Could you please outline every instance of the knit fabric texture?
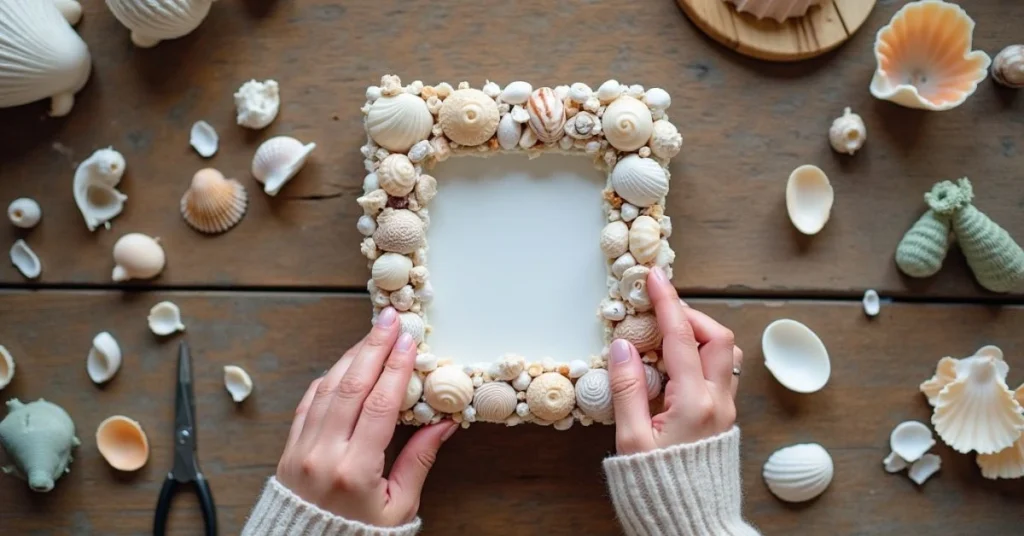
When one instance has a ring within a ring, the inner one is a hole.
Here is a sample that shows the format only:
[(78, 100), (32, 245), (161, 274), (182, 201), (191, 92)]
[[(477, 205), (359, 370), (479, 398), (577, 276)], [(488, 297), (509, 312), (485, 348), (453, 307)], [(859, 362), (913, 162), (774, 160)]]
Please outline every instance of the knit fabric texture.
[(245, 526), (242, 531), (242, 536), (413, 536), (420, 530), (421, 522), (419, 518), (408, 524), (391, 528), (378, 527), (337, 516), (303, 500), (272, 476), (268, 481)]
[(948, 216), (940, 214), (933, 210), (928, 210), (907, 232), (898, 244), (895, 259), (900, 270), (909, 276), (920, 278), (932, 276), (940, 270), (951, 245), (950, 235), (951, 223)]
[(743, 520), (741, 512), (742, 495), (739, 459), (740, 430), (735, 427), (725, 433), (691, 444), (679, 445), (644, 453), (606, 458), (604, 466), (616, 512), (626, 534), (630, 536), (757, 536), (759, 532)]

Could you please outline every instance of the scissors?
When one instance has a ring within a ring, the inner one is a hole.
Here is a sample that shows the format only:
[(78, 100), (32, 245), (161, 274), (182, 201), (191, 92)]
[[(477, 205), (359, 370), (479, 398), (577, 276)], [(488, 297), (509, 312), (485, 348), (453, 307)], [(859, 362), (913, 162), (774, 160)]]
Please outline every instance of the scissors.
[(198, 465), (195, 417), (195, 401), (193, 385), (192, 362), (190, 351), (186, 342), (182, 341), (179, 348), (177, 384), (175, 402), (174, 459), (173, 468), (168, 474), (160, 492), (154, 522), (154, 536), (164, 536), (172, 497), (177, 488), (184, 484), (191, 483), (195, 486), (202, 510), (206, 536), (216, 536), (217, 532), (216, 512), (210, 488)]

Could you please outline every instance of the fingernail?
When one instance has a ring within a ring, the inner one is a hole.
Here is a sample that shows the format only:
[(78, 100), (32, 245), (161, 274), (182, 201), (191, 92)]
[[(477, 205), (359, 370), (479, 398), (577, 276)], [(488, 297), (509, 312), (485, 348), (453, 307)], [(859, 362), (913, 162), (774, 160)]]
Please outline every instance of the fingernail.
[(665, 273), (661, 267), (655, 266), (650, 272), (653, 276), (658, 282), (667, 282), (667, 278)]
[(394, 308), (390, 307), (386, 307), (380, 314), (377, 321), (377, 326), (382, 327), (389, 327), (394, 324), (397, 318), (397, 314)]
[(408, 333), (402, 333), (399, 338), (396, 344), (396, 348), (400, 351), (409, 351), (413, 346), (414, 342), (412, 336)]
[(682, 299), (680, 297), (679, 301), (680, 305), (684, 307), (689, 307), (688, 303)]
[(442, 442), (447, 441), (451, 437), (452, 437), (459, 427), (459, 425), (453, 422), (449, 427), (449, 428), (442, 436)]
[(629, 343), (622, 339), (616, 339), (611, 346), (611, 355), (614, 364), (619, 365), (628, 362), (631, 356), (631, 351)]

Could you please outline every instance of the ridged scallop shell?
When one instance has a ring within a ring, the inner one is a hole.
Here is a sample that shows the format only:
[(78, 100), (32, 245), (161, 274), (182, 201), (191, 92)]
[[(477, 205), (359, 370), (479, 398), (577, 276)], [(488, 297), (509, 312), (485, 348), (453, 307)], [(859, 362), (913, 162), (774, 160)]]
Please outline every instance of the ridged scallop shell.
[(661, 345), (662, 337), (655, 315), (651, 313), (642, 313), (635, 315), (630, 315), (616, 325), (613, 331), (613, 338), (626, 340), (633, 344), (639, 353), (642, 353), (657, 349)]
[(154, 46), (161, 41), (178, 38), (188, 34), (197, 28), (209, 13), (213, 0), (106, 0), (106, 4), (115, 17), (131, 31), (132, 42), (137, 46), (146, 48)]
[(599, 422), (608, 422), (613, 419), (614, 411), (613, 402), (608, 372), (603, 369), (593, 369), (588, 372), (578, 379), (575, 385), (576, 402), (579, 407), (586, 415)]
[(380, 187), (391, 196), (403, 197), (411, 193), (416, 184), (417, 174), (415, 167), (406, 155), (396, 153), (388, 156), (381, 162), (377, 170)]
[(620, 96), (607, 106), (602, 117), (602, 128), (606, 139), (612, 146), (621, 151), (628, 152), (635, 151), (647, 144), (653, 132), (653, 118), (650, 109), (642, 102), (630, 96)]
[(770, 456), (763, 468), (763, 476), (770, 491), (780, 499), (787, 502), (804, 502), (819, 496), (831, 483), (834, 471), (832, 458), (822, 446), (817, 444), (798, 444), (778, 450)]
[(396, 253), (385, 253), (374, 261), (371, 271), (371, 278), (378, 288), (388, 291), (394, 291), (399, 289), (408, 284), (410, 279), (410, 271), (413, 266), (412, 260), (408, 256)]
[(499, 117), (497, 103), (480, 90), (472, 89), (460, 89), (453, 92), (449, 97), (444, 100), (438, 116), (438, 121), (446, 137), (452, 141), (465, 146), (475, 146), (484, 143), (494, 135), (498, 127)]
[(409, 333), (417, 344), (422, 343), (424, 339), (426, 330), (426, 325), (423, 317), (415, 313), (409, 312), (403, 312), (399, 314), (400, 329), (400, 333)]
[(125, 172), (126, 164), (124, 157), (111, 148), (97, 150), (76, 168), (73, 184), (73, 196), (89, 230), (93, 231), (100, 226), (110, 227), (109, 221), (121, 213), (127, 197), (115, 188)]
[(86, 363), (87, 374), (94, 383), (101, 384), (110, 380), (118, 371), (122, 362), (122, 355), (121, 350), (117, 342), (109, 332), (101, 332), (95, 336), (87, 356)]
[(91, 72), (91, 56), (86, 45), (51, 0), (4, 0), (0, 5), (0, 108), (17, 106), (51, 97), (50, 116), (64, 116), (70, 112), (74, 103), (74, 95), (86, 84)]
[(190, 187), (181, 198), (180, 207), (182, 216), (191, 227), (203, 233), (219, 233), (227, 231), (240, 222), (245, 214), (247, 206), (247, 194), (243, 185), (235, 179), (227, 179), (218, 171), (208, 167), (194, 174)]
[(410, 377), (400, 410), (405, 411), (410, 409), (420, 401), (423, 391), (423, 384), (422, 380), (418, 374), (413, 373)]
[(264, 184), (264, 191), (271, 196), (275, 196), (286, 183), (300, 171), (305, 164), (310, 154), (316, 147), (315, 143), (304, 144), (295, 138), (284, 136), (277, 136), (262, 143), (257, 150), (252, 161), (251, 172), (255, 179)]
[(661, 230), (658, 222), (649, 216), (644, 215), (638, 217), (633, 221), (629, 231), (629, 251), (638, 263), (643, 264), (653, 261), (657, 256), (661, 243), (660, 236)]
[(458, 366), (449, 365), (438, 368), (427, 376), (424, 388), (424, 398), (429, 405), (436, 410), (446, 413), (455, 413), (463, 410), (470, 404), (474, 393), (474, 387), (471, 378)]
[(647, 278), (650, 272), (648, 268), (644, 266), (635, 266), (626, 270), (623, 274), (619, 284), (620, 293), (623, 299), (627, 300), (634, 308), (638, 312), (644, 312), (648, 311), (653, 307), (647, 289)]
[(373, 233), (373, 238), (378, 248), (386, 251), (405, 254), (412, 254), (425, 243), (425, 226), (422, 220), (414, 213), (406, 209), (395, 209), (385, 208), (377, 218), (378, 229)]
[(665, 159), (669, 159), (677, 155), (680, 151), (683, 144), (683, 138), (676, 128), (671, 122), (664, 120), (657, 120), (654, 124), (651, 138), (649, 144), (650, 149), (653, 155), (659, 158)]
[(1024, 429), (1024, 410), (1015, 398), (1015, 393), (1009, 390), (1005, 382), (1006, 363), (992, 356), (976, 356), (956, 361), (956, 378), (945, 386), (935, 398), (935, 407), (931, 421), (942, 440), (955, 450), (962, 453), (973, 451), (983, 454), (993, 454), (1010, 447), (1020, 438)]
[(736, 6), (737, 11), (750, 14), (759, 19), (772, 19), (780, 23), (790, 18), (804, 16), (811, 7), (821, 4), (824, 0), (726, 0)]
[(11, 262), (18, 270), (22, 275), (29, 279), (36, 279), (41, 273), (41, 263), (38, 257), (23, 239), (19, 239), (14, 242), (9, 253)]
[(401, 93), (396, 95), (381, 97), (372, 104), (367, 114), (365, 126), (371, 139), (379, 145), (392, 152), (404, 153), (419, 141), (429, 138), (434, 123), (434, 119), (423, 99), (406, 93)]
[(600, 247), (605, 256), (609, 258), (617, 258), (624, 254), (628, 251), (629, 243), (629, 230), (627, 225), (621, 221), (616, 221), (608, 224), (602, 230), (600, 241)]
[(1024, 45), (1017, 44), (1005, 47), (993, 60), (991, 72), (994, 80), (1000, 84), (1012, 88), (1024, 88)]
[(637, 155), (630, 155), (621, 159), (612, 170), (611, 179), (611, 186), (619, 196), (637, 207), (647, 207), (655, 204), (669, 192), (669, 178), (666, 169), (654, 159), (644, 158)]
[(515, 410), (518, 401), (515, 390), (511, 385), (503, 382), (488, 382), (476, 389), (473, 399), (473, 405), (476, 411), (476, 420), (484, 422), (504, 422)]
[(548, 372), (542, 374), (533, 380), (527, 390), (527, 401), (531, 413), (538, 418), (548, 421), (555, 421), (563, 418), (570, 414), (576, 402), (574, 386), (569, 379), (556, 372)]
[(148, 439), (140, 424), (136, 421), (125, 416), (117, 415), (108, 418), (101, 422), (96, 431), (96, 445), (103, 459), (113, 468), (122, 471), (135, 471), (141, 468), (147, 463), (150, 451)]
[(113, 256), (115, 264), (112, 274), (113, 281), (120, 282), (132, 279), (149, 279), (157, 276), (164, 268), (166, 261), (165, 253), (156, 239), (140, 233), (129, 233), (118, 239), (113, 248)]
[(559, 140), (565, 133), (563, 129), (566, 121), (565, 111), (563, 101), (557, 98), (551, 88), (543, 87), (533, 92), (526, 104), (526, 108), (529, 115), (529, 125), (536, 135), (539, 141), (546, 143), (553, 143)]
[(250, 396), (253, 390), (253, 383), (251, 378), (247, 372), (239, 366), (233, 365), (223, 366), (224, 382), (225, 388), (235, 403), (241, 403)]

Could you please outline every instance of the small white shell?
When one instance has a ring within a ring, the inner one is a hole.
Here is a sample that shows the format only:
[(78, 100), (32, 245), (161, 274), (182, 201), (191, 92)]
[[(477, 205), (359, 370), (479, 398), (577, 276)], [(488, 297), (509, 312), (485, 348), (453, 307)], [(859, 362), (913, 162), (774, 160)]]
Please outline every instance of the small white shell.
[(637, 218), (640, 214), (639, 208), (634, 205), (630, 203), (623, 203), (619, 210), (621, 219), (625, 222), (631, 222)]
[(437, 190), (437, 180), (432, 176), (423, 174), (418, 177), (414, 189), (414, 195), (417, 201), (424, 207), (436, 196)]
[(10, 259), (12, 263), (25, 278), (32, 279), (37, 278), (41, 273), (42, 266), (38, 257), (23, 239), (18, 239), (12, 246), (10, 250)]
[(433, 147), (428, 140), (421, 140), (412, 146), (409, 151), (408, 156), (409, 160), (413, 163), (419, 163), (425, 160), (434, 153)]
[(568, 96), (574, 102), (582, 104), (593, 96), (593, 92), (589, 86), (583, 83), (576, 82), (570, 86)]
[(650, 269), (644, 266), (635, 266), (626, 270), (623, 274), (619, 284), (619, 289), (620, 295), (632, 305), (637, 312), (644, 312), (649, 311), (653, 306), (646, 287)]
[(798, 444), (778, 450), (770, 456), (763, 468), (763, 477), (770, 491), (781, 500), (788, 502), (804, 502), (812, 499), (824, 492), (831, 482), (834, 470), (832, 458), (822, 446), (817, 444)]
[(532, 87), (529, 83), (521, 81), (515, 81), (506, 86), (500, 95), (500, 100), (509, 104), (518, 105), (527, 102), (532, 92)]
[(522, 105), (514, 105), (508, 115), (511, 117), (514, 122), (522, 124), (529, 122), (530, 117), (528, 112)]
[(417, 174), (415, 166), (406, 155), (396, 153), (388, 156), (381, 162), (377, 170), (380, 187), (391, 196), (403, 197), (411, 193), (416, 184)]
[(516, 415), (522, 418), (528, 417), (531, 413), (529, 404), (525, 402), (519, 402), (515, 407), (515, 411)]
[(400, 333), (409, 333), (417, 344), (422, 343), (425, 336), (426, 327), (424, 319), (419, 314), (408, 312), (403, 312), (399, 314), (400, 328)]
[(652, 400), (661, 394), (663, 381), (660, 371), (649, 365), (644, 365), (645, 376), (648, 400)]
[(569, 363), (569, 379), (577, 379), (581, 377), (585, 374), (590, 370), (590, 366), (586, 362), (582, 360), (574, 360)]
[(456, 366), (444, 366), (435, 370), (427, 376), (424, 388), (424, 399), (433, 409), (446, 413), (455, 413), (463, 410), (469, 405), (474, 393), (474, 388), (471, 378), (463, 372), (461, 368)]
[(614, 261), (611, 267), (611, 270), (614, 276), (621, 278), (624, 272), (637, 264), (635, 259), (630, 253), (626, 253)]
[(923, 423), (916, 421), (906, 421), (896, 426), (890, 436), (890, 443), (891, 451), (907, 462), (914, 462), (920, 459), (935, 443), (931, 430)]
[(634, 151), (646, 145), (653, 132), (653, 119), (650, 108), (635, 98), (627, 96), (621, 96), (607, 106), (602, 117), (602, 128), (606, 139), (612, 146), (621, 151), (627, 152)]
[(158, 303), (151, 308), (147, 319), (150, 330), (155, 334), (159, 336), (166, 336), (178, 331), (185, 331), (185, 326), (181, 320), (180, 311), (179, 307), (171, 301), (163, 301)]
[(831, 367), (828, 353), (820, 338), (804, 324), (790, 319), (782, 319), (773, 322), (766, 327), (762, 336), (762, 348), (766, 366), (772, 374), (784, 387), (799, 393), (813, 393), (824, 387), (830, 377)]
[(197, 28), (207, 16), (214, 0), (107, 0), (106, 4), (117, 20), (131, 31), (131, 40), (136, 46), (144, 48), (152, 47), (164, 40), (175, 39), (188, 34)]
[(671, 122), (664, 120), (659, 120), (654, 122), (652, 135), (649, 144), (650, 149), (654, 156), (664, 159), (669, 159), (677, 155), (680, 151), (683, 144), (683, 138), (676, 128)]
[(180, 211), (187, 224), (198, 231), (211, 234), (225, 232), (240, 222), (245, 214), (247, 206), (247, 193), (243, 185), (235, 179), (228, 179), (216, 169), (208, 168), (197, 171), (193, 177), (189, 188), (182, 197), (180, 204)]
[(657, 257), (661, 242), (660, 236), (661, 230), (658, 222), (649, 216), (644, 215), (636, 218), (630, 227), (629, 234), (629, 251), (638, 263), (642, 264), (651, 262)]
[(512, 387), (518, 391), (526, 391), (531, 383), (533, 378), (527, 371), (522, 371), (512, 382)]
[(556, 372), (545, 372), (533, 380), (527, 390), (527, 400), (531, 413), (537, 417), (549, 421), (559, 420), (569, 415), (575, 404), (575, 393), (573, 384), (569, 379)]
[(941, 459), (938, 455), (932, 454), (926, 454), (911, 465), (908, 474), (909, 478), (918, 485), (922, 485), (941, 468)]
[(614, 411), (608, 371), (601, 369), (592, 369), (577, 380), (575, 386), (576, 402), (580, 409), (588, 416), (599, 422), (608, 422), (612, 420)]
[(385, 251), (406, 254), (411, 254), (425, 243), (425, 226), (423, 221), (412, 211), (405, 209), (388, 209), (382, 211), (377, 220), (378, 228), (372, 236), (377, 247)]
[(883, 466), (887, 473), (896, 473), (905, 469), (910, 465), (907, 461), (902, 459), (899, 455), (894, 452), (891, 452), (887, 457), (883, 459)]
[(273, 122), (279, 112), (280, 104), (279, 84), (274, 80), (268, 80), (261, 82), (250, 80), (242, 85), (233, 96), (236, 108), (236, 121), (238, 125), (248, 128), (258, 130), (266, 127)]
[(572, 140), (586, 140), (601, 133), (602, 129), (602, 124), (600, 119), (591, 112), (581, 111), (565, 122), (564, 131)]
[(419, 402), (421, 398), (423, 390), (423, 384), (422, 380), (418, 374), (411, 374), (400, 410), (402, 411), (409, 410)]
[(865, 293), (862, 299), (862, 303), (866, 316), (873, 317), (878, 315), (880, 311), (880, 298), (878, 294), (875, 290), (869, 289)]
[(596, 93), (596, 96), (601, 102), (606, 103), (610, 102), (616, 99), (622, 94), (623, 90), (622, 86), (615, 80), (609, 80), (600, 85)]
[(434, 119), (423, 99), (407, 93), (401, 93), (396, 95), (381, 97), (372, 104), (367, 114), (365, 124), (369, 137), (379, 145), (392, 152), (405, 153), (416, 143), (429, 137), (434, 123)]
[(656, 317), (651, 313), (640, 313), (635, 315), (629, 315), (615, 326), (613, 333), (613, 338), (627, 340), (635, 346), (638, 352), (642, 353), (657, 349), (662, 341), (662, 335), (658, 326)]
[(214, 127), (205, 121), (201, 120), (193, 123), (190, 133), (190, 144), (195, 151), (201, 156), (205, 158), (212, 157), (218, 150), (219, 137)]
[(115, 264), (112, 274), (113, 281), (122, 282), (131, 279), (149, 279), (157, 276), (164, 269), (166, 258), (164, 251), (156, 239), (140, 233), (129, 233), (118, 239), (113, 248), (113, 256)]
[(611, 185), (617, 194), (630, 203), (638, 207), (647, 207), (655, 204), (669, 192), (669, 178), (665, 169), (655, 160), (634, 155), (630, 155), (618, 161), (611, 174)]
[(41, 209), (38, 203), (30, 198), (18, 198), (11, 202), (7, 211), (8, 217), (12, 224), (20, 228), (29, 229), (37, 225), (41, 218)]
[(618, 300), (609, 300), (604, 302), (600, 312), (602, 317), (607, 320), (614, 321), (620, 321), (624, 319), (626, 315), (626, 309), (624, 303)]
[(415, 293), (412, 287), (407, 285), (399, 289), (390, 293), (389, 299), (392, 306), (397, 310), (401, 312), (409, 311), (413, 307), (415, 300)]
[(487, 80), (482, 89), (483, 93), (489, 97), (495, 99), (500, 96), (501, 92), (500, 86), (496, 83)]
[(522, 128), (521, 123), (515, 121), (512, 114), (508, 113), (503, 116), (499, 122), (497, 133), (498, 142), (502, 149), (507, 150), (511, 150), (515, 149), (519, 142), (522, 134)]
[(110, 227), (109, 221), (122, 212), (124, 203), (127, 197), (115, 188), (123, 176), (126, 166), (125, 157), (111, 148), (97, 150), (77, 167), (74, 177), (73, 190), (75, 201), (85, 220), (87, 227), (91, 232), (100, 226)]
[(603, 228), (600, 239), (600, 247), (605, 256), (609, 258), (618, 258), (627, 252), (629, 247), (629, 229), (625, 223), (621, 221), (616, 221), (608, 224)]
[(433, 372), (438, 366), (438, 359), (434, 354), (426, 353), (419, 353), (416, 357), (414, 367), (416, 371), (423, 372)]
[(480, 90), (472, 89), (458, 89), (444, 100), (438, 116), (438, 122), (447, 138), (456, 143), (466, 146), (474, 146), (482, 144), (492, 137), (497, 130), (499, 119), (499, 114), (496, 102)]
[(405, 255), (394, 253), (385, 253), (375, 260), (371, 269), (371, 276), (373, 281), (380, 289), (388, 291), (396, 291), (409, 283), (410, 274), (413, 264), (411, 259)]
[(235, 403), (239, 403), (245, 400), (252, 393), (253, 387), (253, 383), (248, 373), (240, 367), (233, 365), (229, 365), (223, 367), (224, 377), (224, 384), (232, 399)]
[(1, 390), (10, 384), (14, 376), (16, 367), (14, 358), (6, 348), (2, 345), (0, 345), (0, 390)]
[(829, 138), (830, 144), (834, 151), (846, 154), (853, 155), (862, 147), (866, 140), (866, 127), (862, 119), (858, 114), (852, 113), (850, 107), (846, 107), (842, 116), (834, 120), (829, 131)]
[(649, 88), (645, 94), (644, 99), (649, 108), (653, 110), (663, 111), (670, 107), (671, 103), (671, 98), (667, 91), (660, 88)]
[(795, 169), (788, 178), (786, 189), (786, 204), (789, 217), (794, 226), (802, 233), (809, 235), (813, 235), (819, 232), (828, 221), (834, 200), (834, 192), (827, 177), (821, 169), (812, 165), (804, 165)]
[(357, 230), (364, 236), (368, 237), (372, 235), (377, 228), (376, 222), (373, 217), (364, 214), (357, 219)]
[(305, 164), (309, 155), (316, 147), (315, 143), (304, 144), (294, 138), (286, 136), (277, 136), (262, 143), (254, 155), (251, 168), (252, 175), (260, 182), (264, 184), (264, 191), (271, 196), (275, 196), (286, 183), (300, 171)]
[(435, 412), (431, 406), (424, 402), (419, 402), (414, 405), (413, 410), (414, 418), (418, 423), (425, 424), (431, 421), (435, 417)]
[(122, 352), (117, 342), (109, 332), (101, 332), (94, 337), (86, 362), (87, 374), (94, 383), (102, 384), (110, 380), (118, 371), (122, 362)]
[(517, 401), (515, 389), (507, 383), (501, 382), (488, 382), (477, 388), (473, 397), (473, 406), (476, 411), (476, 419), (483, 422), (503, 422), (516, 411)]
[(539, 141), (546, 143), (553, 143), (559, 140), (565, 134), (564, 127), (566, 120), (565, 109), (562, 100), (558, 99), (550, 88), (543, 87), (534, 91), (526, 104), (526, 108), (529, 114), (529, 125), (536, 135)]
[(379, 176), (375, 173), (370, 173), (364, 177), (363, 186), (363, 191), (364, 195), (368, 194), (379, 189), (380, 189), (379, 182)]

